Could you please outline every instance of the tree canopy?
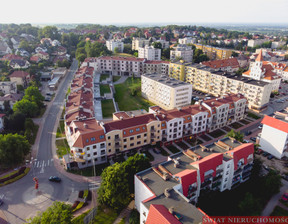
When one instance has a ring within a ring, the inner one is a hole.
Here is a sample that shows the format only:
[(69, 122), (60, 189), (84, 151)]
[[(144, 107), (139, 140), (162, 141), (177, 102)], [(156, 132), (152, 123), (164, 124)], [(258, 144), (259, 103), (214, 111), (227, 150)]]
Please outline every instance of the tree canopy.
[(241, 142), (243, 142), (244, 134), (243, 135), (240, 131), (238, 132), (237, 132), (233, 129), (232, 129), (227, 133), (226, 137), (230, 137), (234, 138), (238, 141)]
[(25, 90), (25, 94), (23, 98), (24, 99), (26, 99), (32, 102), (35, 102), (36, 103), (38, 107), (43, 107), (43, 104), (44, 98), (38, 88), (34, 86), (30, 86)]
[(42, 213), (38, 213), (38, 215), (34, 217), (35, 218), (29, 220), (31, 224), (68, 224), (72, 223), (72, 210), (71, 205), (66, 204), (62, 202), (55, 201), (47, 210)]
[(30, 152), (31, 148), (30, 144), (29, 143), (24, 136), (17, 134), (10, 134), (12, 133), (5, 135), (0, 135), (0, 162), (1, 166), (6, 167), (11, 167), (11, 166), (20, 164), (24, 159), (26, 155)]
[(32, 102), (26, 99), (22, 99), (22, 100), (16, 102), (13, 107), (13, 111), (16, 113), (21, 113), (25, 115), (25, 117), (34, 117), (39, 113), (39, 109), (36, 103), (34, 102)]

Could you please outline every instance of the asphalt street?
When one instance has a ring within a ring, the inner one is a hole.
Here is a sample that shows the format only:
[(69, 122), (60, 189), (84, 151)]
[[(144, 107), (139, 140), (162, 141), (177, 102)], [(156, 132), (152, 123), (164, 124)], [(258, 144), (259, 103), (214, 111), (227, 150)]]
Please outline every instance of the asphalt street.
[[(43, 119), (43, 129), (38, 147), (38, 154), (34, 159), (31, 171), (23, 178), (16, 182), (0, 188), (0, 197), (3, 199), (4, 203), (1, 207), (1, 209), (9, 223), (17, 224), (20, 223), (24, 223), (27, 218), (32, 217), (39, 211), (43, 211), (52, 204), (54, 200), (63, 201), (67, 201), (72, 193), (78, 190), (87, 188), (88, 183), (80, 183), (73, 181), (60, 173), (57, 170), (54, 166), (52, 151), (52, 138), (54, 127), (56, 124), (58, 114), (63, 104), (66, 92), (75, 72), (78, 67), (78, 62), (74, 59), (69, 71), (64, 79), (61, 88), (58, 89), (54, 100), (49, 108), (47, 108), (47, 116), (42, 118)], [(61, 183), (50, 182), (48, 178), (53, 175), (58, 176), (62, 179)], [(39, 180), (39, 187), (38, 191), (34, 189), (34, 183), (33, 178), (35, 175)]]

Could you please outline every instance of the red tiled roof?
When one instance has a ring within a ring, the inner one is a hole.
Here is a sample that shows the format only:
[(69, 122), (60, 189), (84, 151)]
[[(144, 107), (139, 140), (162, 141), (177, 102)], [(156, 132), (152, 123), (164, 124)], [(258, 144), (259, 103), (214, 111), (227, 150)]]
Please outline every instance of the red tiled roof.
[(252, 143), (244, 143), (246, 144), (241, 144), (241, 145), (236, 147), (233, 149), (228, 151), (227, 154), (233, 157), (234, 165), (234, 170), (236, 170), (238, 169), (237, 165), (239, 160), (244, 159), (244, 165), (247, 164), (247, 160), (248, 156), (254, 153), (254, 144)]
[(37, 56), (31, 56), (30, 59), (30, 61), (37, 62), (41, 59)]
[(288, 133), (288, 123), (284, 121), (268, 116), (265, 116), (262, 121), (261, 123), (269, 126), (273, 128), (277, 129), (286, 133)]
[(181, 222), (174, 217), (168, 210), (164, 205), (151, 204), (146, 222), (146, 224), (181, 224)]
[(19, 77), (24, 78), (30, 75), (29, 74), (29, 73), (22, 71), (15, 71), (8, 77)]
[(14, 59), (19, 60), (23, 60), (23, 57), (16, 55), (12, 54), (8, 54), (4, 56), (3, 56), (1, 60), (9, 60), (9, 61)]
[(124, 118), (130, 118), (130, 117), (126, 112), (120, 111), (122, 112), (116, 112), (112, 114), (120, 120), (121, 116), (124, 120)]
[(257, 61), (263, 61), (262, 51), (261, 49), (256, 59), (254, 60)]
[(240, 66), (238, 60), (235, 58), (231, 58), (227, 59), (221, 60), (210, 61), (202, 62), (202, 64), (210, 67), (215, 69), (219, 68), (230, 67), (235, 68), (239, 68)]

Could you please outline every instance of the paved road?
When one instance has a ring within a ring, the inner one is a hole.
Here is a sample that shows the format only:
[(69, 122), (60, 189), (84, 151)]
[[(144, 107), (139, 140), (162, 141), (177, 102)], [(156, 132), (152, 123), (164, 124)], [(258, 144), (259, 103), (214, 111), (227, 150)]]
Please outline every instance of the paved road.
[[(57, 115), (60, 111), (68, 87), (77, 68), (77, 62), (75, 59), (65, 79), (59, 88), (54, 100), (48, 108), (43, 118), (43, 129), (38, 147), (37, 161), (33, 163), (32, 170), (25, 177), (18, 181), (6, 186), (0, 188), (0, 195), (4, 201), (4, 205), (0, 208), (9, 222), (14, 224), (23, 223), (27, 218), (32, 217), (39, 211), (43, 211), (56, 200), (67, 201), (73, 192), (80, 189), (87, 188), (88, 183), (78, 183), (71, 180), (57, 171), (54, 165), (52, 153), (52, 137)], [(56, 175), (61, 177), (62, 181), (61, 183), (48, 182), (48, 177), (52, 175)], [(37, 192), (34, 188), (33, 176), (36, 176), (39, 180), (39, 189)]]

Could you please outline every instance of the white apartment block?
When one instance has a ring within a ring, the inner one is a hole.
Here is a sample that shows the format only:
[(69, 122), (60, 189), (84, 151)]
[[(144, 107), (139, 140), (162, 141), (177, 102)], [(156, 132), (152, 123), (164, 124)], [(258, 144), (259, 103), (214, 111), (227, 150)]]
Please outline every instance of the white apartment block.
[(270, 40), (262, 39), (254, 39), (256, 40), (251, 39), (253, 40), (248, 40), (247, 46), (250, 47), (256, 47), (257, 45), (261, 45), (265, 42), (269, 41)]
[(122, 53), (124, 48), (124, 43), (120, 40), (107, 40), (106, 43), (106, 45), (108, 49), (109, 50), (113, 52), (115, 51), (115, 48), (117, 48), (120, 53)]
[(263, 126), (261, 134), (259, 143), (261, 148), (262, 149), (277, 158), (280, 159), (285, 156), (288, 156), (288, 115), (287, 110), (286, 108), (286, 112), (280, 113), (282, 112), (275, 112), (273, 117), (267, 116), (264, 117), (262, 121)]
[(184, 37), (186, 38), (179, 38), (178, 41), (179, 44), (195, 44), (196, 42), (196, 38), (188, 37)]
[(209, 67), (203, 65), (197, 64), (185, 63), (178, 62), (174, 63), (170, 63), (169, 76), (176, 79), (185, 81), (193, 85), (193, 89), (201, 91), (206, 93), (211, 94), (217, 97), (221, 96), (225, 96), (227, 94), (243, 94), (247, 99), (249, 104), (249, 108), (258, 111), (265, 109), (268, 105), (270, 97), (271, 92), (273, 88), (271, 83), (255, 80), (221, 71), (217, 71)]
[(170, 60), (173, 61), (177, 59), (178, 58), (182, 58), (180, 59), (186, 62), (192, 62), (193, 58), (193, 52), (192, 47), (185, 45), (181, 45), (179, 44), (178, 46), (173, 48), (174, 49), (170, 51)]
[[(221, 191), (230, 190), (235, 188), (250, 178), (253, 165), (253, 161), (254, 145), (251, 143), (243, 144), (232, 138), (225, 138), (209, 145), (199, 145), (190, 149), (177, 153), (168, 157), (167, 161), (148, 169), (138, 173), (135, 176), (135, 206), (140, 214), (140, 223), (154, 224), (156, 219), (160, 223), (167, 223), (166, 220), (169, 219), (169, 223), (192, 223), (198, 224), (202, 223), (204, 214), (207, 218), (208, 215), (194, 206), (198, 201), (199, 196), (205, 194), (210, 191)], [(184, 164), (190, 164), (189, 167)]]
[(272, 50), (273, 49), (276, 49), (280, 47), (281, 47), (286, 44), (286, 41), (273, 41), (271, 45)]
[(139, 47), (145, 47), (145, 46), (150, 44), (150, 41), (148, 39), (142, 38), (137, 38), (133, 37), (132, 42), (132, 50), (137, 50), (138, 52)]
[(170, 78), (164, 75), (152, 73), (153, 74), (145, 74), (141, 76), (141, 88), (142, 96), (146, 99), (167, 110), (192, 104), (191, 103), (192, 93), (192, 85), (181, 81)]
[(143, 47), (139, 47), (138, 50), (138, 58), (144, 58), (148, 60), (161, 60), (161, 49), (155, 48), (152, 46), (145, 45), (147, 46)]
[(163, 40), (157, 40), (152, 43), (157, 42), (161, 43), (162, 47), (162, 49), (166, 49), (170, 47), (170, 45), (169, 41)]

